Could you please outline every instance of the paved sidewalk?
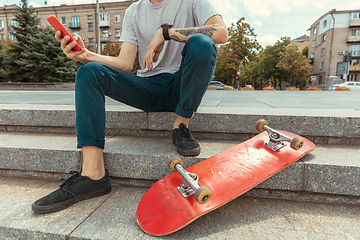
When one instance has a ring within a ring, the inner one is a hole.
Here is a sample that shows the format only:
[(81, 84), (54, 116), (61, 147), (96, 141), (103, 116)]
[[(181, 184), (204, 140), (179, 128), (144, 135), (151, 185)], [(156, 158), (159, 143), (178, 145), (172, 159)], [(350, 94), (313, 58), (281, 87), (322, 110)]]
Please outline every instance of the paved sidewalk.
[[(200, 107), (206, 107), (227, 108), (231, 107), (238, 108), (242, 108), (281, 109), (324, 109), (333, 110), (337, 109), (342, 110), (346, 109), (360, 111), (360, 91), (341, 92), (333, 91), (246, 91), (218, 91), (210, 90), (206, 92)], [(32, 104), (55, 105), (74, 105), (75, 97), (74, 91), (22, 91), (0, 90), (0, 104)], [(123, 104), (108, 98), (105, 105), (123, 105)]]
[(30, 208), (31, 204), (40, 197), (57, 188), (61, 182), (26, 178), (0, 177), (0, 201), (1, 205), (0, 212), (0, 235), (2, 239), (137, 239), (252, 239), (256, 240), (269, 239), (360, 239), (360, 206), (347, 204), (342, 205), (325, 203), (292, 201), (266, 198), (258, 198), (247, 196), (241, 196), (228, 204), (200, 218), (180, 231), (166, 237), (155, 238), (143, 233), (136, 222), (135, 214), (137, 205), (147, 188), (113, 185), (113, 190), (110, 195), (88, 200), (78, 203), (67, 209), (56, 213), (41, 215), (35, 215)]

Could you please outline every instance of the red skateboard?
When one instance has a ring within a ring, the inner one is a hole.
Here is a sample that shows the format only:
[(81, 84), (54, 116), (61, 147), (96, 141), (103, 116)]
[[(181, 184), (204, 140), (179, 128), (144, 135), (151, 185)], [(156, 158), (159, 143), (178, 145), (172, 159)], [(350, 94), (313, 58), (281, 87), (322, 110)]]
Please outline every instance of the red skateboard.
[(256, 124), (256, 129), (263, 132), (254, 137), (227, 150), (185, 169), (182, 166), (182, 159), (173, 156), (168, 163), (169, 168), (175, 172), (159, 180), (145, 193), (138, 206), (136, 214), (137, 222), (143, 231), (154, 236), (160, 236), (170, 234), (186, 226), (201, 216), (222, 206), (251, 189), (260, 183), (282, 170), (306, 154), (314, 150), (315, 146), (312, 142), (293, 133), (271, 129), (265, 120), (259, 120)]

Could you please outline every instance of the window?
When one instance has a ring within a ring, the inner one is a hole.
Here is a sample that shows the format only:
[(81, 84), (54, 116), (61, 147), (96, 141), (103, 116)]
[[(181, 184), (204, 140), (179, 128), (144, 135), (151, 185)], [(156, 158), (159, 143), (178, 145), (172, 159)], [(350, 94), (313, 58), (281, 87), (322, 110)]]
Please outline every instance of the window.
[(323, 24), (324, 29), (327, 25), (327, 21), (326, 19), (323, 23)]
[(121, 37), (121, 30), (120, 29), (116, 29), (115, 32), (115, 37)]
[(317, 31), (317, 28), (314, 28), (313, 31), (314, 36), (315, 35)]
[(353, 12), (351, 15), (351, 19), (359, 19), (360, 17), (360, 16), (359, 12)]
[(41, 28), (41, 20), (39, 18), (38, 23), (38, 28)]
[(104, 13), (100, 13), (99, 20), (102, 21), (108, 21), (109, 19), (109, 13), (107, 12), (102, 12)]
[(352, 30), (352, 36), (360, 36), (360, 30)]
[(4, 21), (2, 20), (0, 20), (0, 30), (1, 32), (4, 28)]
[(80, 25), (79, 20), (79, 16), (73, 16), (72, 19), (72, 27), (79, 27)]
[(94, 38), (89, 38), (89, 46), (93, 46), (91, 47), (95, 46), (94, 42)]
[(359, 65), (359, 59), (353, 59), (350, 64), (350, 65), (355, 66), (355, 65)]
[(324, 62), (321, 62), (320, 65), (319, 70), (320, 68), (320, 70), (324, 68)]
[(93, 19), (93, 15), (89, 15), (87, 16), (88, 20), (92, 20)]
[(312, 47), (315, 47), (315, 41), (312, 42)]
[(14, 19), (13, 18), (12, 23), (11, 25), (17, 27), (18, 25), (17, 21)]
[(61, 19), (60, 20), (63, 25), (66, 25), (66, 18), (65, 17), (61, 17)]
[(323, 42), (327, 41), (326, 40), (326, 34), (324, 34), (323, 37)]
[(350, 52), (352, 55), (353, 56), (360, 56), (360, 45), (351, 45), (350, 48)]
[(80, 35), (80, 32), (78, 31), (74, 31), (75, 34)]
[(121, 21), (121, 15), (119, 14), (115, 14), (115, 23), (120, 23)]
[(102, 37), (107, 38), (109, 35), (108, 30), (103, 30), (102, 33)]
[(311, 53), (311, 57), (309, 58), (314, 59), (314, 53)]
[(92, 31), (95, 29), (93, 27), (93, 23), (88, 23), (88, 31)]
[(1, 40), (5, 40), (5, 34), (0, 34), (0, 38)]
[(323, 57), (325, 54), (325, 49), (324, 47), (321, 51)]

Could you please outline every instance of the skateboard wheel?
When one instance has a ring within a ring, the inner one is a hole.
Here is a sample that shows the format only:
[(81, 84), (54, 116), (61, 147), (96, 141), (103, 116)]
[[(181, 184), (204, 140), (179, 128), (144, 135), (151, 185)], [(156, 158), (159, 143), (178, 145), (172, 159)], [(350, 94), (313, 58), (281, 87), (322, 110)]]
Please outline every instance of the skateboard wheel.
[(269, 124), (267, 122), (267, 121), (263, 119), (261, 119), (257, 121), (255, 127), (258, 131), (263, 132), (265, 130), (264, 126)]
[(194, 197), (196, 201), (200, 204), (204, 204), (210, 200), (212, 194), (208, 187), (204, 186), (202, 186), (196, 190), (194, 194)]
[(175, 167), (176, 164), (180, 164), (181, 166), (183, 165), (183, 161), (177, 156), (175, 156), (171, 157), (168, 161), (168, 163), (167, 163), (170, 170), (174, 172), (178, 171), (177, 170)]
[(298, 150), (302, 148), (304, 144), (304, 139), (298, 136), (296, 136), (291, 140), (290, 145), (290, 147), (295, 150)]

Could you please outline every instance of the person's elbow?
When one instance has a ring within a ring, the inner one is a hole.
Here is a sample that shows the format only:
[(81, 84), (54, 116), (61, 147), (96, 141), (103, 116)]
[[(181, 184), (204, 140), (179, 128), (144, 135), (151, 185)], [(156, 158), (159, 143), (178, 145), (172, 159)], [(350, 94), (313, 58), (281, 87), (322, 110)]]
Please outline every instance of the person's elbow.
[(220, 29), (220, 33), (219, 40), (218, 39), (219, 43), (217, 44), (226, 44), (224, 43), (228, 42), (228, 32), (227, 28), (224, 28), (224, 27)]
[(227, 28), (223, 27), (221, 27), (217, 29), (217, 35), (215, 40), (214, 38), (214, 43), (217, 44), (226, 44), (224, 43), (228, 42), (228, 32)]

